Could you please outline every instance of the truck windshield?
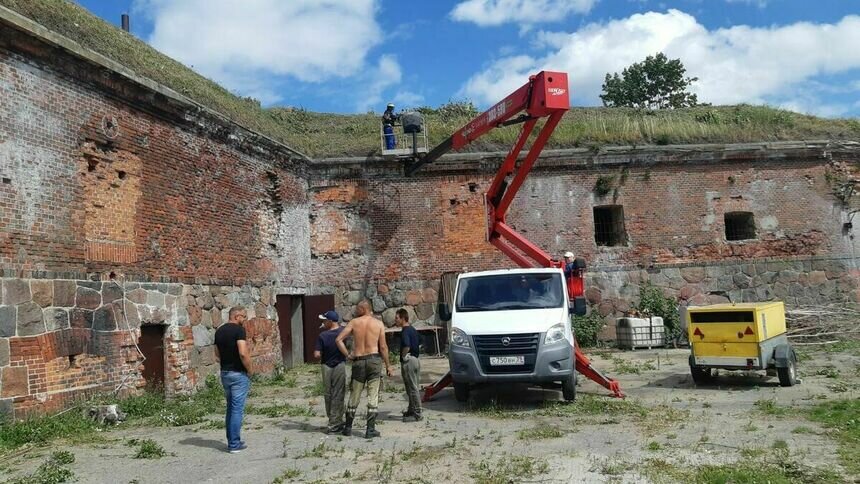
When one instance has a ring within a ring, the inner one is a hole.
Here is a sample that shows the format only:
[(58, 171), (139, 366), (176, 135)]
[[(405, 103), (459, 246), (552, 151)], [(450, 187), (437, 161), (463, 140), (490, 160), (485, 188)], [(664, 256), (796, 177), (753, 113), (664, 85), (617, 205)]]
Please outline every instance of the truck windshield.
[(528, 309), (556, 308), (563, 307), (563, 289), (561, 275), (557, 273), (538, 273), (536, 274), (506, 274), (461, 278), (458, 286), (456, 302), (456, 310), (460, 312)]

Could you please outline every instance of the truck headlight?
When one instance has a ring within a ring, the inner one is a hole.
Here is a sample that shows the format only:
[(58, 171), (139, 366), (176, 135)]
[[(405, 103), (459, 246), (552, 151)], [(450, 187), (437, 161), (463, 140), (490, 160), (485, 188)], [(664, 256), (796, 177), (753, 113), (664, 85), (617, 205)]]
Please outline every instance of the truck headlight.
[(558, 323), (547, 330), (544, 343), (546, 345), (557, 343), (565, 339), (565, 327), (563, 323)]
[(468, 348), (471, 346), (468, 338), (466, 334), (461, 330), (457, 328), (452, 328), (451, 337), (451, 341), (453, 345)]

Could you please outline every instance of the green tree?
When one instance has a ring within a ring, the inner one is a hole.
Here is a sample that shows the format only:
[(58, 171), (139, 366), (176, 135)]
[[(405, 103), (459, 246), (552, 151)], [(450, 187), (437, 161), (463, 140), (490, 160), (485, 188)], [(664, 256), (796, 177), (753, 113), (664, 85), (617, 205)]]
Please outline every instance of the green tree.
[(686, 70), (679, 59), (669, 60), (664, 53), (659, 53), (654, 56), (648, 56), (643, 62), (635, 63), (623, 70), (620, 76), (617, 72), (612, 75), (607, 73), (602, 88), (604, 93), (600, 97), (606, 107), (633, 107), (639, 109), (661, 109), (697, 106), (697, 95), (687, 92), (687, 88), (699, 78), (693, 77), (685, 77)]

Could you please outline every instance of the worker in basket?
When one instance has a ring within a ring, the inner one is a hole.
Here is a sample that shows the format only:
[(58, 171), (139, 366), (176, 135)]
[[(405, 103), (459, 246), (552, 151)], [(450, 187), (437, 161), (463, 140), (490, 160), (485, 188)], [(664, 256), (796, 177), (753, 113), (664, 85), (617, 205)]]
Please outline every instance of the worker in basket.
[(398, 115), (394, 113), (395, 104), (391, 103), (388, 103), (385, 111), (382, 116), (383, 130), (385, 145), (385, 150), (390, 150), (395, 149), (397, 145), (394, 130), (394, 125), (398, 118)]

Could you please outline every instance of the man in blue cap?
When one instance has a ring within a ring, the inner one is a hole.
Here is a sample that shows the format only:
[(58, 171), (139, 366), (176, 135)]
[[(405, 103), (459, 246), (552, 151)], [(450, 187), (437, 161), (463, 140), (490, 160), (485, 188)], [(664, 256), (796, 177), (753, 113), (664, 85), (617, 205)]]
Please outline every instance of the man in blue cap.
[(389, 103), (382, 117), (384, 138), (385, 142), (385, 150), (391, 150), (396, 149), (397, 145), (396, 138), (394, 132), (394, 126), (399, 116), (393, 112), (395, 107), (393, 103)]
[(323, 379), (325, 407), (328, 420), (326, 433), (340, 433), (344, 427), (344, 411), (346, 380), (345, 358), (336, 345), (336, 338), (344, 328), (339, 323), (340, 318), (337, 312), (331, 310), (318, 316), (322, 320), (321, 329), (326, 329), (318, 337), (313, 357), (320, 359)]

